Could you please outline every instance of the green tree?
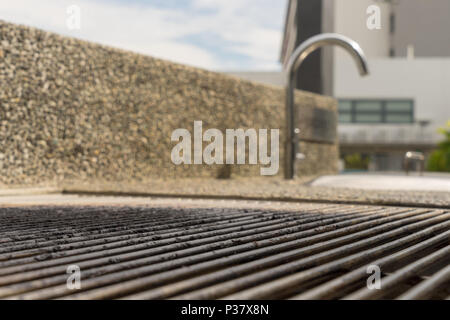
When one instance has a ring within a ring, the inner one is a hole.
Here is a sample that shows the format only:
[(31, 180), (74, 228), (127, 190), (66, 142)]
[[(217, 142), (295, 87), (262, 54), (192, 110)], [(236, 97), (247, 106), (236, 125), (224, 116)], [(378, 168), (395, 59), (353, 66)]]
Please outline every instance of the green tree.
[(442, 142), (438, 144), (438, 149), (431, 154), (428, 163), (428, 171), (450, 172), (450, 121), (448, 121), (446, 128), (439, 129), (439, 132), (443, 134), (445, 138)]

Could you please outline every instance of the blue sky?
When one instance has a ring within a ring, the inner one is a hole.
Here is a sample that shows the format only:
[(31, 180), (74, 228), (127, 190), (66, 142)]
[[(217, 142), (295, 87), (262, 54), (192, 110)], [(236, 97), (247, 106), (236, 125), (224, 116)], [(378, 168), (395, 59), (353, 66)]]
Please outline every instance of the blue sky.
[[(146, 54), (182, 63), (213, 70), (279, 70), (281, 66), (278, 62), (287, 0), (38, 0), (0, 1), (0, 19), (33, 26), (58, 33), (135, 51)], [(69, 15), (66, 11), (70, 5), (77, 5), (81, 11), (81, 29), (70, 30), (66, 23)]]

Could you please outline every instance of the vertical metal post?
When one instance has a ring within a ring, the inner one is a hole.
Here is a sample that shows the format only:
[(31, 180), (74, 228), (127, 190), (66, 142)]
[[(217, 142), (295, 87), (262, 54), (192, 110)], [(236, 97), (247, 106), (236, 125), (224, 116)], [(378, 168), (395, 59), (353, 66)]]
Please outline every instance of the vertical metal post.
[(296, 85), (296, 73), (301, 64), (310, 53), (323, 46), (328, 45), (336, 45), (345, 49), (355, 60), (358, 66), (361, 75), (368, 75), (368, 70), (367, 61), (361, 48), (358, 43), (344, 36), (337, 34), (322, 34), (312, 37), (305, 41), (294, 51), (289, 60), (287, 68), (286, 104), (285, 110), (286, 114), (286, 122), (287, 138), (285, 144), (285, 160), (284, 175), (285, 179), (294, 179), (296, 171), (295, 164), (299, 153), (298, 136), (295, 126), (297, 118), (295, 114), (294, 92)]

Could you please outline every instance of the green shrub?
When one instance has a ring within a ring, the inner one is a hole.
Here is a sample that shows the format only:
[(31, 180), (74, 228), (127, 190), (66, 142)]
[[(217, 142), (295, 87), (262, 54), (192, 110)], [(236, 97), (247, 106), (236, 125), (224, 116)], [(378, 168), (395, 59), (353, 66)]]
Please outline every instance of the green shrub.
[(358, 153), (354, 153), (354, 154), (347, 155), (344, 159), (345, 163), (345, 169), (354, 169), (367, 170), (368, 168), (369, 163), (370, 159), (367, 157), (360, 156), (362, 155)]
[(428, 160), (428, 170), (431, 171), (446, 172), (450, 172), (450, 121), (447, 122), (447, 127), (439, 130), (445, 137), (445, 140), (438, 144), (438, 149), (431, 154)]

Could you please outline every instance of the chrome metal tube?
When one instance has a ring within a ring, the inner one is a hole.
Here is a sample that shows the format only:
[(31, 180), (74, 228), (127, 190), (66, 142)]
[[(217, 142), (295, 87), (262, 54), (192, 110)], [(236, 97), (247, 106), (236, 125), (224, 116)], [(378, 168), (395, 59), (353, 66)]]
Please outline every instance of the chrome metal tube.
[(327, 33), (314, 36), (303, 42), (294, 52), (291, 56), (287, 68), (286, 106), (287, 139), (285, 149), (285, 160), (284, 175), (286, 179), (293, 179), (295, 175), (295, 164), (298, 154), (298, 136), (299, 132), (295, 127), (295, 123), (294, 92), (296, 85), (295, 77), (298, 69), (307, 56), (318, 48), (328, 45), (336, 45), (345, 49), (355, 60), (359, 69), (360, 74), (363, 76), (368, 74), (368, 65), (363, 51), (357, 42), (340, 34)]

